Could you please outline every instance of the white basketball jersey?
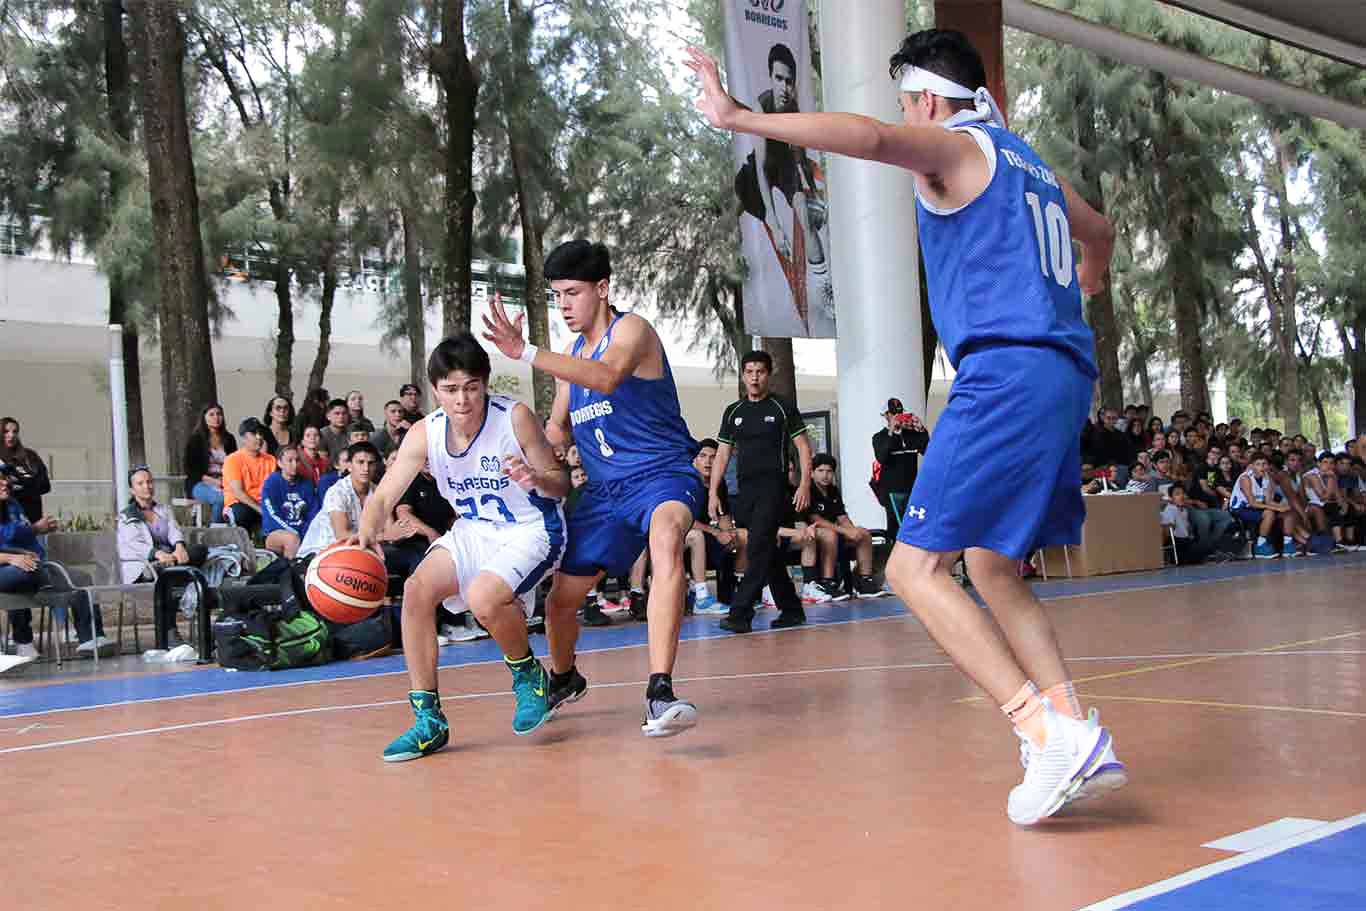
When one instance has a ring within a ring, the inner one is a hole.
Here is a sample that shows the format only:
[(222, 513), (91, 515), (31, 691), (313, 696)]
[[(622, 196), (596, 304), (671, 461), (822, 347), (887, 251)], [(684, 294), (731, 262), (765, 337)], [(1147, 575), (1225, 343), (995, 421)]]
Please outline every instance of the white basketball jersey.
[(516, 437), (511, 418), (516, 399), (490, 393), (484, 423), (465, 452), (453, 453), (448, 448), (448, 417), (442, 408), (426, 416), (428, 458), (431, 471), (442, 494), (461, 518), (503, 525), (538, 525), (553, 533), (562, 531), (564, 524), (560, 501), (527, 491), (502, 473), (503, 456), (514, 455), (525, 461), (526, 457)]
[[(1240, 476), (1239, 481), (1244, 477), (1248, 478), (1253, 495), (1253, 501), (1269, 502), (1274, 494), (1278, 491), (1278, 487), (1268, 473), (1259, 481), (1249, 468)], [(1251, 505), (1248, 499), (1243, 493), (1241, 483), (1236, 482), (1230, 498), (1230, 510)]]

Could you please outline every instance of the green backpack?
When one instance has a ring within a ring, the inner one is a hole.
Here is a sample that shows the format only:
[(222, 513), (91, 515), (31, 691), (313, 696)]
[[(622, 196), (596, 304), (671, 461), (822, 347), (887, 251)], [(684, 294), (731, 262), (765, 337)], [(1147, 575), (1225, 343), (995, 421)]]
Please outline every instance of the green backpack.
[[(269, 600), (278, 603), (264, 603), (266, 599), (250, 596), (244, 591), (237, 597), (225, 597), (225, 608), (214, 621), (213, 629), (216, 657), (220, 666), (238, 670), (280, 670), (324, 664), (333, 660), (333, 650), (328, 628), (322, 620), (310, 611), (300, 607), (293, 593), (283, 586), (275, 592), (288, 592), (282, 599), (277, 595)], [(247, 586), (258, 591), (266, 586)]]

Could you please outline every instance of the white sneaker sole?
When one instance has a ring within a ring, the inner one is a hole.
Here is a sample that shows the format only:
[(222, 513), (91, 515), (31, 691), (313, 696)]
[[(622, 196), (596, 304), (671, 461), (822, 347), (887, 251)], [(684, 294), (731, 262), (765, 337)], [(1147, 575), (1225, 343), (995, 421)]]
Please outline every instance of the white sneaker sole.
[(1086, 778), (1096, 772), (1104, 762), (1106, 753), (1110, 747), (1110, 734), (1102, 726), (1091, 729), (1068, 773), (1051, 791), (1038, 812), (1029, 816), (1016, 817), (1007, 812), (1012, 822), (1021, 826), (1031, 826), (1054, 814), (1073, 797), (1084, 783)]
[(698, 715), (696, 708), (689, 703), (682, 702), (672, 706), (656, 719), (643, 721), (641, 727), (642, 732), (645, 736), (658, 738), (674, 736), (696, 726)]
[(1103, 763), (1088, 777), (1082, 781), (1068, 803), (1074, 803), (1105, 796), (1126, 786), (1128, 782), (1127, 769), (1116, 760)]
[(566, 706), (577, 702), (587, 695), (589, 687), (586, 684), (584, 689), (559, 702), (556, 706), (549, 710), (544, 721), (550, 721), (554, 719), (562, 708)]

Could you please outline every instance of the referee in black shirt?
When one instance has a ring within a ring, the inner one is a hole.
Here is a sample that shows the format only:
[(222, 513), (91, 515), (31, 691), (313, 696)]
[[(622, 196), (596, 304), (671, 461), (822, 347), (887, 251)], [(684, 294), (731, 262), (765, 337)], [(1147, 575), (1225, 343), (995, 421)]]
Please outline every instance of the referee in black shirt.
[[(719, 444), (710, 479), (709, 512), (714, 521), (721, 513), (720, 491), (732, 450), (738, 450), (737, 492), (732, 505), (736, 524), (748, 529), (747, 569), (733, 596), (729, 615), (720, 622), (721, 628), (734, 633), (751, 632), (756, 602), (767, 584), (780, 611), (771, 628), (783, 628), (805, 624), (804, 609), (787, 570), (776, 532), (790, 508), (804, 515), (810, 502), (812, 451), (805, 423), (794, 405), (768, 393), (773, 361), (767, 352), (753, 351), (743, 357), (740, 368), (747, 395), (726, 407), (718, 436)], [(789, 440), (795, 445), (799, 457), (800, 479), (796, 493), (788, 497)]]

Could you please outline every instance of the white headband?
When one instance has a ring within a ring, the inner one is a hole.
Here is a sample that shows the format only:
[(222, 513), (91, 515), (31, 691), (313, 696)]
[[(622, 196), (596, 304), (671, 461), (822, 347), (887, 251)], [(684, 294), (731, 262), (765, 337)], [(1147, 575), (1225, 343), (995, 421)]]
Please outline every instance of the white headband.
[(928, 92), (947, 99), (974, 101), (975, 112), (962, 111), (950, 118), (953, 124), (978, 121), (989, 123), (1004, 128), (1005, 120), (1001, 110), (987, 88), (983, 87), (974, 90), (932, 72), (914, 67), (906, 67), (899, 88), (905, 92)]

